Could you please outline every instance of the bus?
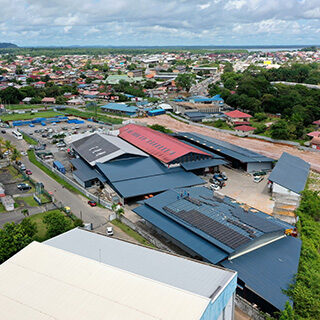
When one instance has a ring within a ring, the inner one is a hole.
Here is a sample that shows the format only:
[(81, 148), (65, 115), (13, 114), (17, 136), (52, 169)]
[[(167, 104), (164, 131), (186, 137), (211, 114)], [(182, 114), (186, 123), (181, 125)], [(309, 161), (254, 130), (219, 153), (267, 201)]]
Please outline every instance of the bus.
[(12, 131), (12, 134), (19, 140), (23, 139), (23, 137), (21, 133), (17, 131), (13, 130), (15, 131)]

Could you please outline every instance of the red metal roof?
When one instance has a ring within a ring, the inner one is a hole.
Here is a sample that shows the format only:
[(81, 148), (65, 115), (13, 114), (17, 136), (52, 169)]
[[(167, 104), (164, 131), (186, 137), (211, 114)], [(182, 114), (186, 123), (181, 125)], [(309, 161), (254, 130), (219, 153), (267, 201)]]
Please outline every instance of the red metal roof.
[(243, 125), (239, 126), (238, 126), (233, 129), (245, 132), (253, 131), (257, 128), (255, 128), (251, 126)]
[(307, 136), (312, 137), (320, 137), (320, 131), (315, 131), (308, 133)]
[(251, 118), (252, 116), (246, 113), (242, 112), (238, 110), (233, 110), (235, 111), (231, 111), (224, 114), (227, 116), (233, 118)]
[(311, 139), (311, 144), (314, 145), (320, 145), (320, 137), (313, 137), (312, 141)]
[(320, 125), (320, 120), (317, 120), (313, 122), (313, 124)]
[(192, 153), (204, 155), (211, 157), (210, 155), (194, 147), (188, 145), (175, 138), (163, 133), (154, 130), (150, 128), (137, 125), (133, 124), (129, 124), (119, 129), (121, 130), (119, 136), (123, 139), (165, 163), (169, 163), (178, 158), (187, 154)]

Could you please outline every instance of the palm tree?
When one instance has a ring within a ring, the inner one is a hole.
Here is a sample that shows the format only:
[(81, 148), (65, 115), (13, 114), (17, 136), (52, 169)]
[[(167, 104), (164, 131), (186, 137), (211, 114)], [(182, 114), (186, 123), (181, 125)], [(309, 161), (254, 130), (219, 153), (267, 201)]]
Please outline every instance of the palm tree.
[(4, 146), (6, 151), (12, 151), (14, 148), (13, 144), (9, 141), (7, 140), (6, 139)]
[(11, 160), (16, 162), (17, 161), (21, 159), (21, 153), (15, 148), (14, 148), (11, 156)]

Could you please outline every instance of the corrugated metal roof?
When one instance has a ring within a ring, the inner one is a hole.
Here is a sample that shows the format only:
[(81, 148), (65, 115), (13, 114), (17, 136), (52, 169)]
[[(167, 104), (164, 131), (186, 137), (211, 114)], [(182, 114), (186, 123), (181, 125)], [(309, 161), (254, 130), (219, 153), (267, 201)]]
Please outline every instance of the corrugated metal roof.
[(209, 148), (214, 152), (218, 152), (238, 160), (243, 163), (258, 162), (272, 162), (273, 159), (264, 156), (252, 151), (224, 141), (213, 138), (196, 133), (184, 132), (180, 132), (179, 135), (187, 139), (191, 142), (198, 143), (205, 148)]
[(297, 273), (301, 247), (301, 240), (291, 237), (286, 237), (230, 261), (227, 260), (221, 263), (224, 267), (237, 271), (239, 279), (245, 282), (246, 285), (255, 292), (280, 310), (284, 308), (286, 301), (291, 300), (281, 290), (288, 289), (289, 283), (292, 283), (294, 275)]
[(221, 159), (206, 159), (202, 160), (194, 161), (182, 163), (181, 166), (187, 171), (188, 171), (205, 168), (210, 167), (218, 166), (219, 165), (223, 165), (227, 163), (227, 162)]
[[(257, 238), (257, 242), (265, 233), (276, 232), (281, 232), (288, 228), (292, 228), (292, 226), (266, 214), (255, 210), (249, 210), (249, 213), (243, 211), (238, 202), (226, 196), (222, 199), (213, 196), (213, 192), (207, 188), (203, 187), (188, 188), (175, 190), (169, 190), (159, 195), (144, 201), (145, 205), (150, 207), (194, 233), (205, 239), (221, 249), (229, 253), (233, 253), (238, 247), (243, 249), (243, 242), (231, 245), (228, 240), (233, 232), (236, 240), (238, 234), (246, 238), (249, 245)], [(208, 233), (205, 228), (201, 228), (202, 215), (209, 221), (205, 225), (213, 225), (217, 223), (224, 226), (225, 230), (214, 228)], [(194, 212), (198, 212), (194, 219), (194, 223), (186, 220), (179, 216), (179, 211)]]
[(187, 229), (168, 218), (150, 207), (144, 205), (134, 209), (133, 211), (150, 223), (156, 227), (191, 250), (208, 261), (215, 264), (225, 259), (229, 254), (206, 240), (191, 232)]
[(152, 320), (156, 319), (189, 320), (200, 319), (211, 300), (205, 297), (153, 280), (89, 259), (43, 244), (34, 242), (1, 265), (0, 270), (0, 319), (7, 319), (105, 319), (124, 320), (122, 319)]
[(284, 151), (281, 156), (276, 165), (269, 176), (269, 180), (296, 193), (299, 193), (304, 190), (307, 180), (309, 174), (310, 164), (306, 162), (300, 158), (289, 154)]
[(71, 164), (77, 169), (72, 173), (74, 174), (81, 180), (84, 182), (91, 181), (89, 180), (97, 179), (103, 183), (106, 182), (106, 178), (94, 169), (88, 165), (83, 160), (79, 158), (75, 158), (75, 159), (70, 160)]
[(122, 112), (135, 113), (138, 111), (138, 108), (133, 106), (129, 106), (125, 104), (117, 103), (110, 103), (108, 104), (100, 107), (100, 108), (108, 110), (118, 111)]
[(151, 279), (206, 297), (210, 297), (219, 286), (223, 287), (234, 276), (234, 272), (201, 263), (196, 262), (186, 258), (137, 245), (84, 230), (78, 229), (74, 229), (46, 241), (45, 244), (77, 254), (142, 276)]
[(140, 150), (119, 138), (115, 136), (107, 135), (106, 134), (94, 133), (94, 134), (82, 137), (78, 140), (74, 140), (71, 145), (74, 150), (93, 167), (97, 162), (103, 163), (109, 161), (118, 157), (125, 154), (131, 154), (144, 157), (147, 157), (148, 155)]
[(178, 167), (172, 168), (168, 168), (158, 161), (152, 157), (148, 157), (146, 158), (124, 159), (110, 162), (102, 164), (100, 163), (97, 164), (97, 168), (107, 177), (109, 181), (113, 182), (129, 180), (144, 177), (154, 177), (156, 180), (156, 176), (166, 174), (184, 171)]
[(208, 154), (194, 147), (188, 145), (169, 135), (157, 131), (150, 128), (137, 125), (133, 124), (128, 124), (120, 129), (120, 137), (165, 163), (169, 163), (178, 158), (186, 155), (192, 153), (210, 157)]
[(125, 198), (135, 197), (164, 191), (170, 189), (185, 187), (190, 186), (200, 185), (206, 182), (194, 174), (189, 172), (185, 172), (182, 168), (181, 171), (178, 171), (171, 173), (153, 176), (150, 176), (127, 180), (119, 181), (112, 183), (115, 189)]

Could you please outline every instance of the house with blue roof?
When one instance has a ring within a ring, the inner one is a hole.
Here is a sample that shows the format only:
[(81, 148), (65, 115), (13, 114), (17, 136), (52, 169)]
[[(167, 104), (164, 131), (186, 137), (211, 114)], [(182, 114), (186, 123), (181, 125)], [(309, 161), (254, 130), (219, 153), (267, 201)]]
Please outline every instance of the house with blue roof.
[(125, 104), (121, 103), (109, 103), (101, 107), (101, 109), (106, 112), (119, 113), (129, 116), (134, 116), (137, 114), (138, 110), (138, 108), (134, 106), (129, 106)]

